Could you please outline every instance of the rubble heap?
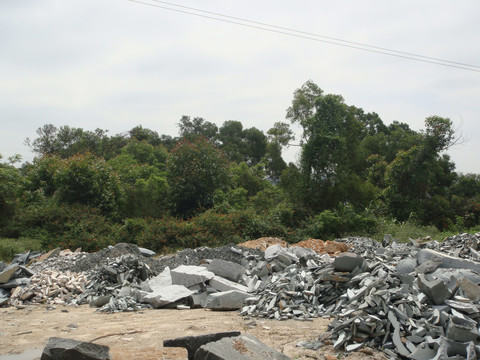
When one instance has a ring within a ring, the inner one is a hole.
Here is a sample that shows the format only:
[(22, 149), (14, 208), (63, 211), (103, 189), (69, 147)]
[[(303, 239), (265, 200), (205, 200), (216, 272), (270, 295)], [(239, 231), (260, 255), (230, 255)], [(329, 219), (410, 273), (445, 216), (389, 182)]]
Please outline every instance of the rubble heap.
[(279, 241), (263, 250), (256, 249), (257, 243), (248, 248), (231, 245), (213, 249), (205, 248), (183, 250), (174, 255), (153, 258), (150, 251), (128, 244), (119, 244), (94, 254), (55, 250), (48, 254), (31, 254), (21, 254), (10, 265), (0, 264), (0, 304), (20, 305), (32, 302), (74, 305), (87, 303), (105, 312), (132, 311), (147, 307), (166, 307), (182, 309), (201, 307), (217, 310), (240, 309), (240, 315), (281, 320), (291, 319), (307, 321), (315, 317), (334, 317), (327, 334), (321, 334), (317, 340), (298, 344), (315, 350), (329, 340), (337, 350), (353, 351), (365, 346), (379, 348), (390, 356), (424, 360), (433, 358), (444, 359), (454, 356), (474, 360), (479, 352), (480, 286), (480, 234), (458, 234), (440, 243), (435, 241), (415, 241), (399, 243), (387, 235), (382, 243), (366, 238), (337, 239), (332, 255), (318, 252), (318, 246), (327, 247), (331, 244), (311, 239), (296, 246), (286, 247)]

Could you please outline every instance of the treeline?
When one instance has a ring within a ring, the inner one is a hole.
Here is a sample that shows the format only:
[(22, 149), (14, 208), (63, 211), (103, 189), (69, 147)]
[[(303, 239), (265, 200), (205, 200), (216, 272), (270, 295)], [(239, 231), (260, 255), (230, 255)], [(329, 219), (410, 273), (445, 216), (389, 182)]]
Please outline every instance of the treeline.
[[(226, 121), (220, 127), (202, 118), (183, 116), (179, 122), (179, 137), (172, 137), (138, 126), (123, 134), (109, 135), (107, 131), (45, 125), (37, 130), (37, 138), (26, 141), (37, 156), (32, 162), (15, 168), (16, 157), (0, 163), (0, 237), (37, 239), (46, 248), (58, 246), (94, 250), (118, 242), (131, 242), (160, 252), (182, 247), (213, 246), (264, 236), (278, 236), (293, 242), (310, 237), (327, 239), (348, 234), (369, 235), (383, 231), (382, 225), (409, 222), (422, 226), (433, 225), (439, 230), (459, 231), (479, 226), (480, 177), (475, 174), (456, 174), (454, 164), (445, 152), (456, 140), (451, 120), (437, 116), (427, 117), (423, 131), (413, 131), (407, 124), (396, 122), (386, 126), (376, 113), (366, 113), (360, 108), (346, 104), (340, 95), (324, 94), (311, 80), (295, 91), (286, 118), (303, 129), (302, 138), (295, 140), (288, 123), (278, 122), (266, 133), (254, 127), (245, 129), (240, 121)], [(300, 162), (287, 164), (282, 157), (282, 150), (294, 143), (301, 146)]]

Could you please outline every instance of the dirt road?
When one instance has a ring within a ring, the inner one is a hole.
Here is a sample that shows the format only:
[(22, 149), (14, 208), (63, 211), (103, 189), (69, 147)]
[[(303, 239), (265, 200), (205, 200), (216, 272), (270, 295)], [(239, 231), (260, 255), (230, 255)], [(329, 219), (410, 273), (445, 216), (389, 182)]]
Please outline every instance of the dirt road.
[[(253, 335), (266, 344), (294, 359), (329, 359), (328, 355), (340, 355), (330, 346), (326, 346), (317, 351), (303, 349), (295, 346), (299, 340), (313, 340), (326, 331), (329, 319), (316, 319), (312, 322), (286, 321), (279, 321), (260, 319), (244, 319), (235, 312), (219, 312), (202, 309), (190, 310), (148, 310), (131, 313), (117, 313), (113, 314), (95, 313), (93, 309), (87, 306), (73, 307), (57, 307), (49, 310), (46, 306), (29, 306), (23, 309), (7, 308), (0, 309), (0, 354), (20, 353), (29, 349), (42, 349), (50, 337), (61, 337), (93, 342), (109, 346), (112, 360), (124, 360), (131, 359), (142, 360), (165, 359), (177, 360), (186, 359), (186, 350), (174, 348), (163, 348), (162, 344), (164, 339), (234, 330)], [(366, 349), (367, 353), (357, 352), (345, 357), (350, 360), (371, 359), (387, 359), (379, 352)]]

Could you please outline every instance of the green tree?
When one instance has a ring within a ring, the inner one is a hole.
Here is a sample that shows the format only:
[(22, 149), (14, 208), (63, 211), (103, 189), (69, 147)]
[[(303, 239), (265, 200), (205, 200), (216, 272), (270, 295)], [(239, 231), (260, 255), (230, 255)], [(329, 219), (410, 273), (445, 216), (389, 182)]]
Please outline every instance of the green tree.
[(197, 210), (211, 208), (214, 204), (214, 195), (216, 190), (225, 188), (228, 182), (228, 164), (226, 159), (222, 152), (213, 145), (206, 138), (198, 137), (192, 141), (186, 139), (180, 140), (169, 156), (167, 163), (167, 176), (170, 198), (174, 208), (175, 213), (187, 217), (193, 215)]
[(178, 125), (180, 130), (180, 136), (190, 138), (195, 137), (199, 135), (204, 137), (213, 143), (217, 135), (218, 127), (214, 124), (210, 122), (206, 121), (200, 117), (194, 117), (192, 120), (189, 116), (183, 115)]
[(324, 95), (322, 90), (312, 82), (308, 82), (295, 91), (292, 105), (287, 111), (287, 117), (293, 122), (298, 122), (303, 128), (303, 143), (300, 163), (301, 181), (301, 191), (304, 204), (315, 212), (333, 208), (339, 203), (351, 201), (371, 201), (370, 196), (365, 196), (369, 191), (365, 192), (360, 186), (363, 182), (358, 180), (363, 169), (359, 164), (359, 145), (365, 133), (365, 125), (357, 118), (358, 108), (346, 105), (343, 98), (338, 95)]
[[(17, 168), (12, 165), (16, 160), (12, 158), (8, 163), (4, 162), (0, 162), (0, 226), (2, 227), (14, 216), (17, 206), (17, 200), (20, 196), (23, 188), (24, 179)], [(0, 154), (0, 160), (2, 158)]]
[(125, 193), (124, 188), (113, 168), (104, 160), (90, 154), (77, 155), (63, 161), (57, 172), (54, 179), (60, 200), (70, 204), (78, 203), (97, 207), (109, 215), (116, 216), (125, 200)]

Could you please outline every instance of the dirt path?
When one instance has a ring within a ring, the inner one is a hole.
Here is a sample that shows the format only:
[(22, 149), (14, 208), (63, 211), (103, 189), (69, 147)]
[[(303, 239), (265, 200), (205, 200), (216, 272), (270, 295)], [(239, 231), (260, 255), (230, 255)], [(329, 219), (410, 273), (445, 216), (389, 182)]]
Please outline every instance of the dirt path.
[[(112, 360), (125, 360), (130, 359), (143, 360), (166, 359), (177, 360), (186, 359), (186, 349), (162, 348), (163, 340), (177, 337), (235, 330), (247, 334), (252, 334), (264, 343), (294, 359), (326, 359), (326, 354), (339, 355), (330, 345), (316, 351), (296, 347), (297, 342), (303, 340), (313, 340), (326, 331), (329, 319), (316, 319), (312, 322), (302, 322), (291, 320), (282, 322), (262, 319), (244, 319), (235, 312), (219, 312), (202, 309), (190, 310), (146, 310), (141, 312), (108, 314), (96, 313), (89, 306), (71, 307), (57, 307), (48, 311), (47, 306), (30, 306), (24, 309), (6, 308), (0, 309), (0, 354), (20, 353), (32, 348), (43, 349), (49, 337), (61, 337), (93, 342), (109, 346)], [(345, 358), (352, 360), (369, 359), (386, 359), (380, 352), (366, 353), (357, 352)], [(256, 325), (249, 325), (253, 321)]]

